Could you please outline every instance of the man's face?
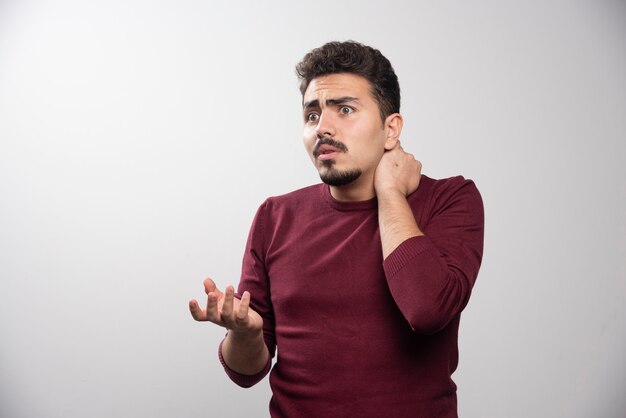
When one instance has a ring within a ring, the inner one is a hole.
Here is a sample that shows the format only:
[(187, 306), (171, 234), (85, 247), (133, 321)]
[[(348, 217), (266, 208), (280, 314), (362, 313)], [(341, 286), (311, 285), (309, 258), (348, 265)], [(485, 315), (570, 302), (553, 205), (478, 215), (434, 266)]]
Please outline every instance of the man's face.
[(335, 186), (341, 186), (358, 182), (371, 185), (375, 170), (384, 152), (387, 132), (381, 121), (378, 104), (372, 95), (369, 81), (358, 75), (347, 73), (338, 73), (323, 76), (313, 79), (303, 95), (304, 145), (319, 173), (323, 182)]

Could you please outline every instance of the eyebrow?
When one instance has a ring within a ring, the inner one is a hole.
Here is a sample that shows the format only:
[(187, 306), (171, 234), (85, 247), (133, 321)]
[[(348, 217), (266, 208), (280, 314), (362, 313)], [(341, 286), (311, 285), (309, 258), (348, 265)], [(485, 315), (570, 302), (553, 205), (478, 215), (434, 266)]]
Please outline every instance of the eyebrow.
[[(358, 101), (358, 99), (354, 97), (349, 96), (345, 96), (335, 99), (329, 99), (325, 101), (326, 106), (332, 106), (344, 104), (346, 103)], [(303, 104), (303, 109), (318, 108), (319, 106), (319, 100), (316, 99), (311, 101), (305, 102)]]

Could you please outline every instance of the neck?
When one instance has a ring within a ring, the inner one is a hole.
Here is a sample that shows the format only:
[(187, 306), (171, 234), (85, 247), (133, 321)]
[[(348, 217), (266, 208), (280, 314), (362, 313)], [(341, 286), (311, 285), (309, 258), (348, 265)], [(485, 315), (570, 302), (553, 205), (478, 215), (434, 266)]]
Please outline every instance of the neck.
[(338, 201), (363, 201), (371, 199), (376, 196), (373, 180), (373, 178), (368, 178), (362, 175), (360, 178), (349, 184), (344, 186), (330, 186), (330, 192), (333, 198)]

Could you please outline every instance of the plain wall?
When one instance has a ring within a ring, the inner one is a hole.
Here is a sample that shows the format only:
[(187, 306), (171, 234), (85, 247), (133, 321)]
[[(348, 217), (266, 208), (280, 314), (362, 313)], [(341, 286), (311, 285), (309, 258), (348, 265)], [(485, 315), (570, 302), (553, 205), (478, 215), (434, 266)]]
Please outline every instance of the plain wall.
[(461, 322), (459, 367), (456, 373), (461, 417), (626, 417), (626, 158), (626, 4), (622, 1), (415, 1), (219, 2), (182, 0), (142, 1), (0, 1), (0, 417), (266, 417), (270, 393), (267, 379), (250, 390), (239, 389), (225, 377), (215, 352), (224, 330), (192, 321), (187, 309), (188, 298), (203, 298), (202, 279), (211, 275), (221, 287), (238, 282), (243, 248), (253, 214), (267, 196), (281, 194), (320, 181), (301, 144), (302, 118), (294, 66), (307, 51), (331, 40), (354, 39), (379, 48), (393, 63), (402, 87), (403, 145), (423, 162), (425, 175), (441, 178), (459, 174), (475, 180), (483, 195), (486, 212), (485, 254), (481, 274)]

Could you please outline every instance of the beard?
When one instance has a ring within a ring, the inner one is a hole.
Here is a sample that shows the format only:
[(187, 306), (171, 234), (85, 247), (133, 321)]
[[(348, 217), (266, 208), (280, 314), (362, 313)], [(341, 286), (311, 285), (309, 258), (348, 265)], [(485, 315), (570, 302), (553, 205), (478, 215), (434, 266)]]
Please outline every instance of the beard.
[(324, 165), (327, 169), (320, 173), (320, 179), (326, 184), (330, 186), (336, 186), (338, 187), (347, 185), (355, 181), (361, 176), (362, 172), (360, 169), (352, 169), (343, 171), (335, 170), (332, 166), (334, 165), (334, 161), (327, 161)]

